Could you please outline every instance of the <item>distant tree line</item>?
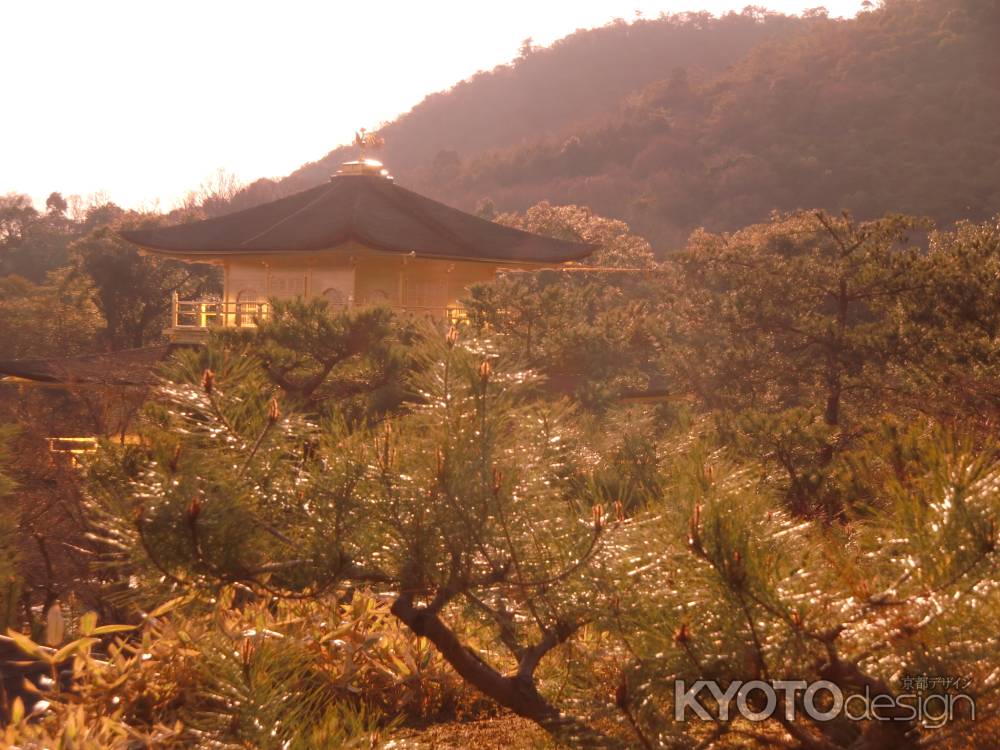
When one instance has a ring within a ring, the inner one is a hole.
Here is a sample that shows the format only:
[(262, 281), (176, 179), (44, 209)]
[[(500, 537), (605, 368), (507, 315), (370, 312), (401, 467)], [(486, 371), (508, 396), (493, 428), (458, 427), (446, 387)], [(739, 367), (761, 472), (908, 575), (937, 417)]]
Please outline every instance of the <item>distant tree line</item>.
[(58, 191), (49, 195), (44, 212), (37, 210), (27, 196), (14, 193), (0, 197), (0, 349), (6, 359), (41, 357), (135, 348), (160, 341), (168, 319), (171, 293), (191, 296), (220, 291), (220, 279), (214, 269), (151, 258), (117, 236), (120, 229), (204, 217), (218, 197), (198, 194), (183, 208), (166, 215), (128, 211), (100, 199), (85, 205), (76, 197), (71, 204)]

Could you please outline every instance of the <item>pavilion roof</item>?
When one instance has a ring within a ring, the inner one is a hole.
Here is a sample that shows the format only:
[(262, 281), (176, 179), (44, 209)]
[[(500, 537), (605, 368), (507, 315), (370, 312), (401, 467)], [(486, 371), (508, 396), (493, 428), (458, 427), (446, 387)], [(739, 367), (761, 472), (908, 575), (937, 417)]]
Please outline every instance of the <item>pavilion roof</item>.
[(353, 240), (379, 251), (447, 259), (550, 263), (580, 260), (594, 252), (592, 245), (528, 233), (474, 216), (396, 185), (391, 179), (371, 174), (337, 174), (325, 184), (270, 202), (220, 217), (174, 226), (121, 232), (127, 240), (154, 252), (196, 259), (248, 253), (284, 254), (319, 251)]
[(135, 349), (62, 358), (13, 360), (0, 361), (0, 376), (8, 376), (36, 382), (71, 385), (152, 385), (157, 383), (157, 367), (168, 355), (172, 348), (169, 344)]

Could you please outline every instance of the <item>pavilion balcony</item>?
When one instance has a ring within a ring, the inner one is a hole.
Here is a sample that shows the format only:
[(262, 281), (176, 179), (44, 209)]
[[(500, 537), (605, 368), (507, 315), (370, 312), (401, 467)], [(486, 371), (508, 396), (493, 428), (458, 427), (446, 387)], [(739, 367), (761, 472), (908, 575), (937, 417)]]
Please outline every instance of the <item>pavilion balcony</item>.
[[(267, 302), (251, 302), (211, 300), (180, 300), (175, 296), (172, 300), (171, 325), (165, 332), (172, 342), (179, 343), (201, 343), (210, 331), (226, 328), (254, 328), (259, 321), (267, 320), (271, 314), (271, 305)], [(433, 322), (455, 323), (466, 319), (466, 310), (458, 304), (437, 307), (389, 304), (389, 308), (396, 312), (426, 319)], [(352, 304), (330, 304), (330, 310), (335, 313), (358, 306)]]

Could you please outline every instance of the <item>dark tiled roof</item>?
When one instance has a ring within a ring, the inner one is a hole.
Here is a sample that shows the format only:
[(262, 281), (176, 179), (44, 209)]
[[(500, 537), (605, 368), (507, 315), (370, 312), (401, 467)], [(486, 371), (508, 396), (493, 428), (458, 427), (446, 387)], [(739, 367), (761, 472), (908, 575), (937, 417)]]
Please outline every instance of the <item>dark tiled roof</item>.
[(157, 383), (156, 368), (171, 351), (171, 345), (160, 346), (64, 358), (0, 361), (0, 375), (12, 376), (38, 382), (65, 384), (150, 385)]
[(233, 214), (177, 226), (121, 232), (125, 239), (153, 251), (211, 256), (250, 252), (273, 253), (319, 251), (352, 239), (380, 251), (415, 254), (419, 256), (479, 260), (520, 261), (549, 263), (583, 259), (595, 249), (591, 245), (541, 236), (506, 227), (463, 212), (396, 185), (390, 180), (374, 175), (337, 175), (323, 185)]

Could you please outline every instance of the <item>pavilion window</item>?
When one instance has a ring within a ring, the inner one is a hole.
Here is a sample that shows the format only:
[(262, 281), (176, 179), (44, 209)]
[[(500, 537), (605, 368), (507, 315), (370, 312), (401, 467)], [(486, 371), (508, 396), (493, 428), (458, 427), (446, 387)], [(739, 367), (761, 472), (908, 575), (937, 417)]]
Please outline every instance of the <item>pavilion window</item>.
[(404, 281), (403, 300), (403, 306), (417, 309), (444, 308), (447, 303), (447, 283), (444, 279), (422, 278), (409, 278)]
[(272, 274), (270, 281), (270, 296), (279, 299), (292, 299), (298, 296), (304, 296), (305, 290), (305, 280), (304, 275), (296, 273), (287, 273), (283, 274)]
[(236, 320), (235, 322), (237, 326), (250, 326), (254, 325), (254, 317), (260, 317), (262, 312), (264, 300), (256, 289), (250, 288), (241, 290), (237, 295), (236, 300)]

